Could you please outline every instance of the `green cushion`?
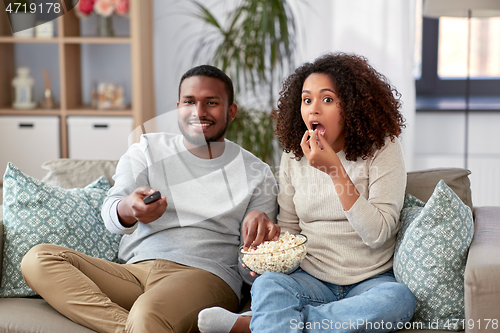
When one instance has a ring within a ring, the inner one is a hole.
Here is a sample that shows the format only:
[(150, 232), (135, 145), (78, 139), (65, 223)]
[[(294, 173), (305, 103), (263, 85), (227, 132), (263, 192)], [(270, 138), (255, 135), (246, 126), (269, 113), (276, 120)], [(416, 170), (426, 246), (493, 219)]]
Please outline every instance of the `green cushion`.
[(120, 236), (111, 233), (105, 228), (100, 212), (103, 201), (110, 187), (108, 180), (103, 176), (84, 188), (66, 189), (58, 188), (24, 174), (13, 164), (9, 163), (3, 179), (4, 193), (4, 255), (2, 269), (2, 278), (0, 292), (0, 297), (20, 297), (36, 295), (24, 282), (20, 269), (20, 264), (23, 257), (32, 247), (38, 244), (47, 243), (55, 244), (67, 247), (88, 255), (116, 262)]
[(409, 194), (406, 197), (400, 218), (401, 222), (401, 229), (398, 233), (394, 257), (394, 271), (397, 281), (403, 283), (408, 286), (415, 296), (417, 305), (412, 321), (422, 323), (424, 329), (455, 330), (463, 330), (464, 308), (464, 275), (467, 252), (473, 236), (474, 229), (472, 212), (446, 184), (443, 180), (440, 180), (430, 198), (426, 203)]

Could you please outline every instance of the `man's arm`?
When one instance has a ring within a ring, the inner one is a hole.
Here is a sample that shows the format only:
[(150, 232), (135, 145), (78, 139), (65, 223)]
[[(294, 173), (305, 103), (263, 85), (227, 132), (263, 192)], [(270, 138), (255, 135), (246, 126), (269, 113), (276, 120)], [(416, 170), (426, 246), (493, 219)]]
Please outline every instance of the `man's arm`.
[(241, 241), (246, 249), (251, 245), (255, 247), (265, 241), (278, 239), (280, 233), (280, 229), (276, 223), (278, 185), (270, 169), (267, 165), (263, 170), (264, 176), (262, 182), (256, 187), (253, 195), (248, 207), (242, 224), (241, 233)]
[(156, 190), (146, 186), (138, 188), (128, 196), (118, 202), (117, 207), (117, 212), (120, 223), (127, 228), (131, 227), (138, 221), (145, 224), (155, 221), (162, 216), (166, 209), (167, 205), (166, 197), (164, 196), (154, 202), (147, 204), (143, 200), (144, 198), (153, 193), (157, 191)]
[(149, 187), (148, 166), (152, 161), (148, 161), (146, 153), (149, 149), (147, 137), (142, 136), (140, 142), (132, 145), (119, 160), (114, 177), (115, 184), (109, 191), (102, 208), (102, 216), (107, 229), (113, 233), (124, 234), (130, 234), (138, 227), (136, 221), (140, 221), (144, 223), (152, 222), (162, 215), (165, 210), (167, 205), (166, 198), (162, 198), (156, 202), (150, 204), (151, 206), (144, 204), (142, 198), (148, 195), (151, 188)]
[[(277, 199), (278, 187), (275, 178), (268, 166), (265, 170), (265, 176), (262, 182), (256, 189), (248, 208), (244, 219), (242, 223), (241, 232), (241, 241), (245, 248), (252, 246), (257, 246), (264, 241), (277, 240), (280, 234), (280, 227), (276, 224), (277, 204)], [(245, 282), (252, 285), (257, 273), (249, 271), (241, 262), (238, 266), (239, 272)]]

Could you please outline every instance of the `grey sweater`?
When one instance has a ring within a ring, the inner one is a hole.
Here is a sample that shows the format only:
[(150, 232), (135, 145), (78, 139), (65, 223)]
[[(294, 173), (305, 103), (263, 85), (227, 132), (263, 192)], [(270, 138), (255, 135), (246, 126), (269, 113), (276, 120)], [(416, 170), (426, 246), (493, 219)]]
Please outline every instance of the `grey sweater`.
[[(119, 260), (125, 263), (132, 263), (154, 259), (163, 259), (206, 270), (222, 278), (235, 292), (240, 298), (242, 279), (238, 263), (237, 247), (240, 243), (240, 228), (245, 215), (254, 210), (264, 211), (271, 219), (275, 219), (277, 206), (277, 185), (269, 166), (247, 151), (226, 139), (224, 153), (216, 159), (200, 159), (189, 152), (183, 144), (182, 137), (164, 133), (144, 134), (139, 143), (133, 144), (119, 162), (114, 176), (115, 184), (110, 190), (103, 204), (102, 213), (106, 226), (111, 232), (124, 234), (119, 247)], [(119, 201), (140, 186), (146, 185), (160, 191), (162, 195), (167, 197), (167, 209), (159, 219), (149, 224), (137, 223), (131, 228), (123, 227), (119, 221), (116, 208)]]

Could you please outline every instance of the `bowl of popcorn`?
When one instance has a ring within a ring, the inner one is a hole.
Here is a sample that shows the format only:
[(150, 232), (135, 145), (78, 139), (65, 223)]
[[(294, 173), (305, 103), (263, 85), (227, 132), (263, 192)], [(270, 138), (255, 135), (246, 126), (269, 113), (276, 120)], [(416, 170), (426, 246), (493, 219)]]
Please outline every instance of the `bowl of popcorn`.
[(262, 243), (255, 248), (250, 248), (245, 251), (242, 244), (239, 248), (239, 255), (242, 263), (249, 269), (260, 275), (266, 272), (277, 272), (289, 274), (296, 270), (300, 265), (306, 254), (307, 250), (307, 236), (300, 234), (291, 234), (287, 232), (281, 235), (277, 241), (266, 241)]

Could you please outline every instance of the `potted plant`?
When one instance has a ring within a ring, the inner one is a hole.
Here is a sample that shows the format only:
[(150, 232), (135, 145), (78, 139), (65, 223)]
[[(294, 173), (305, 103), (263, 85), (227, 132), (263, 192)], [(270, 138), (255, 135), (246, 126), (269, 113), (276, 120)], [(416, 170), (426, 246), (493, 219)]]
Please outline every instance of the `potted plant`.
[(236, 97), (243, 93), (251, 92), (257, 99), (266, 101), (256, 109), (239, 108), (236, 118), (229, 127), (227, 137), (241, 145), (269, 164), (274, 166), (274, 127), (271, 115), (275, 108), (275, 92), (283, 77), (295, 67), (294, 59), (296, 22), (292, 11), (286, 0), (242, 0), (239, 4), (228, 16), (226, 22), (219, 22), (214, 14), (205, 6), (199, 2), (193, 1), (199, 11), (194, 15), (213, 28), (200, 38), (195, 53), (194, 62), (199, 61), (199, 55), (206, 54), (212, 54), (209, 62), (225, 71), (235, 82)]

